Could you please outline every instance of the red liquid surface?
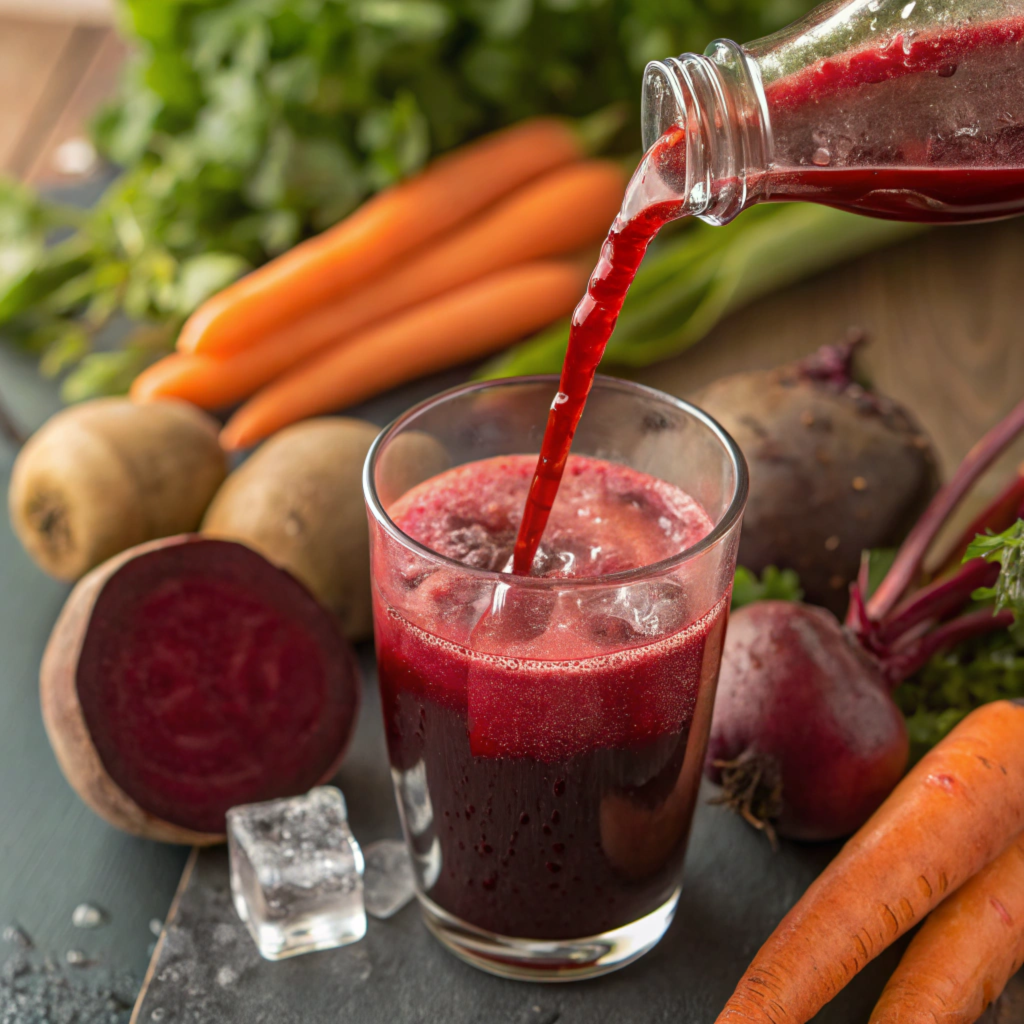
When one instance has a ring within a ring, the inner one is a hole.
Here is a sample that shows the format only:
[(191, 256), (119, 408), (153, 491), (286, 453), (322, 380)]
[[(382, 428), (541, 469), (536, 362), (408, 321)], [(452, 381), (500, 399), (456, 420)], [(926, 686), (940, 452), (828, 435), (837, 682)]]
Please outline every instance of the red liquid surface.
[[(706, 741), (728, 598), (705, 601), (666, 576), (638, 587), (573, 590), (512, 588), (496, 601), (494, 583), (441, 567), (425, 572), (419, 569), (374, 571), (378, 658), (390, 758), (400, 795), (427, 788), (430, 812), (418, 823), (407, 813), (409, 837), (421, 856), (421, 882), (431, 900), (465, 921), (500, 934), (539, 939), (576, 938), (624, 925), (660, 907), (678, 885)], [(572, 457), (534, 571), (549, 578), (591, 577), (656, 562), (695, 543), (712, 528), (705, 512), (682, 491), (644, 474), (600, 460)], [(536, 458), (515, 455), (463, 466), (418, 485), (388, 511), (400, 529), (433, 549), (477, 568), (500, 569), (507, 565)]]

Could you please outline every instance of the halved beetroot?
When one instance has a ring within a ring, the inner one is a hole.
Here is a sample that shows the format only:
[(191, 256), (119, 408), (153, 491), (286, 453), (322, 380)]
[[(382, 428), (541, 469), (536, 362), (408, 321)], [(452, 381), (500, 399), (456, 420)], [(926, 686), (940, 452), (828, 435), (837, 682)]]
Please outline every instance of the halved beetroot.
[(296, 579), (241, 544), (186, 535), (151, 542), (125, 551), (88, 573), (73, 590), (51, 635), (41, 667), (41, 701), (46, 730), (64, 774), (81, 798), (111, 824), (140, 836), (181, 843), (211, 843), (222, 839), (225, 812), (234, 805), (304, 792), (333, 774), (349, 742), (358, 711), (361, 687), (352, 652), (333, 618)]

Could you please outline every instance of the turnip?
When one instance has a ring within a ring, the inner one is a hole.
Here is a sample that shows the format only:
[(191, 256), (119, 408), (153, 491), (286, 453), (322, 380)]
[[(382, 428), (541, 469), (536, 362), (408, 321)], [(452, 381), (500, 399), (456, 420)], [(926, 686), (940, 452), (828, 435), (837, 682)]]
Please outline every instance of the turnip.
[[(845, 625), (827, 610), (795, 602), (765, 601), (739, 609), (731, 619), (724, 647), (706, 770), (710, 778), (724, 786), (721, 799), (758, 827), (793, 838), (823, 840), (851, 834), (870, 816), (903, 775), (908, 757), (908, 738), (902, 717), (891, 696), (892, 687), (921, 667), (933, 654), (973, 635), (1007, 627), (1015, 618), (1012, 610), (962, 612), (978, 587), (990, 587), (1000, 575), (1000, 566), (979, 556), (907, 595), (920, 574), (922, 562), (942, 526), (981, 473), (1024, 427), (1024, 401), (973, 448), (947, 485), (938, 492), (904, 542), (884, 579), (868, 599), (866, 561), (852, 591)], [(1024, 513), (1024, 483), (1019, 476), (969, 529), (1003, 529)], [(966, 539), (955, 546), (958, 554), (966, 548)]]

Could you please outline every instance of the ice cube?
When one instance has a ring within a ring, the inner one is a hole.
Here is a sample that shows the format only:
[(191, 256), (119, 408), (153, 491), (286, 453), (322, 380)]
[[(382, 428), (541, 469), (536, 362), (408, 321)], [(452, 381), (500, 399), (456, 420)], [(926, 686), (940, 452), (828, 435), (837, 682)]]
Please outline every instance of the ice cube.
[(364, 892), (366, 911), (375, 917), (383, 919), (391, 917), (411, 900), (415, 893), (414, 871), (408, 848), (403, 841), (387, 839), (371, 843), (365, 849)]
[(471, 648), (482, 653), (523, 657), (530, 653), (530, 644), (543, 635), (548, 628), (557, 599), (557, 594), (541, 589), (527, 588), (501, 583), (494, 585), (491, 602), (474, 627), (471, 639)]
[(332, 948), (360, 940), (366, 933), (366, 919), (363, 902), (363, 855), (349, 827), (344, 798), (338, 789), (328, 786), (315, 788), (303, 796), (235, 807), (227, 815), (232, 894), (238, 915), (246, 924), (264, 958), (275, 960), (316, 950)]
[(403, 772), (393, 769), (392, 774), (394, 783), (400, 798), (400, 808), (403, 814), (406, 827), (415, 837), (423, 834), (433, 825), (433, 810), (428, 787), (425, 764), (421, 758), (411, 769)]
[(667, 580), (652, 580), (615, 589), (608, 589), (582, 595), (577, 602), (583, 621), (587, 623), (591, 639), (601, 644), (613, 647), (627, 646), (664, 637), (680, 629), (684, 624), (687, 607), (686, 592), (680, 585)]
[(446, 535), (439, 546), (441, 553), (467, 566), (492, 571), (499, 571), (510, 556), (515, 538), (514, 530), (493, 531), (481, 523), (453, 519)]

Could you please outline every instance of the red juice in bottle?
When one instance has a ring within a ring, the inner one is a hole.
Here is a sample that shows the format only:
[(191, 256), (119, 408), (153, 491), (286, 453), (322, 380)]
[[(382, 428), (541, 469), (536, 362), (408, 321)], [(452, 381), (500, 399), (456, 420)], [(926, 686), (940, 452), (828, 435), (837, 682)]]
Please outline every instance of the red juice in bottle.
[(765, 201), (815, 201), (861, 213), (902, 220), (942, 223), (993, 219), (1024, 212), (1024, 18), (1005, 18), (931, 30), (898, 32), (877, 44), (827, 57), (770, 84), (766, 90), (774, 141), (774, 166), (754, 188)]

